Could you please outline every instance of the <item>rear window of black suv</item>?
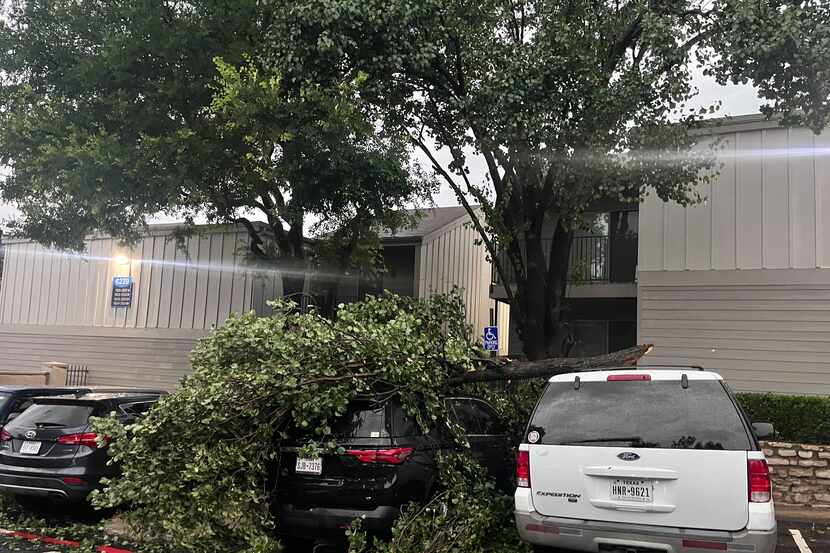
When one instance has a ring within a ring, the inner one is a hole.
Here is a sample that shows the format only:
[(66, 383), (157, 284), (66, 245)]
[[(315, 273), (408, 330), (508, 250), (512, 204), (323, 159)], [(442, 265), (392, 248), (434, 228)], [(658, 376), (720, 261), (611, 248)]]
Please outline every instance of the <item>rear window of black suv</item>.
[(93, 407), (82, 405), (50, 404), (35, 404), (21, 414), (7, 425), (8, 427), (19, 428), (54, 427), (79, 427), (87, 425), (89, 418), (94, 411)]
[(389, 437), (387, 412), (388, 406), (387, 402), (356, 401), (349, 404), (344, 415), (333, 421), (332, 427), (334, 435), (341, 438), (376, 438)]
[(678, 381), (648, 381), (582, 382), (578, 388), (571, 382), (553, 382), (549, 384), (534, 414), (528, 432), (539, 432), (538, 444), (587, 446), (725, 450), (747, 451), (755, 448), (741, 416), (731, 398), (720, 381), (710, 380), (690, 380), (686, 389)]

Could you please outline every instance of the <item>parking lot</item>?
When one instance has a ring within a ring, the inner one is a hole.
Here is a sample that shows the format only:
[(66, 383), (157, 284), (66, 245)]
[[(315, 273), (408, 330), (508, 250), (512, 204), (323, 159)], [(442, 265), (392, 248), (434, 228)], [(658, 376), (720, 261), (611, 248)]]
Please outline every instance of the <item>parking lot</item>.
[[(800, 522), (780, 521), (779, 526), (779, 539), (776, 553), (825, 553), (830, 552), (830, 522), (817, 523), (809, 522)], [(49, 544), (36, 543), (16, 538), (6, 538), (0, 537), (0, 553), (29, 552), (45, 553), (70, 551), (72, 549)], [(111, 550), (110, 553), (118, 553), (124, 550)], [(803, 540), (799, 540), (799, 535)]]

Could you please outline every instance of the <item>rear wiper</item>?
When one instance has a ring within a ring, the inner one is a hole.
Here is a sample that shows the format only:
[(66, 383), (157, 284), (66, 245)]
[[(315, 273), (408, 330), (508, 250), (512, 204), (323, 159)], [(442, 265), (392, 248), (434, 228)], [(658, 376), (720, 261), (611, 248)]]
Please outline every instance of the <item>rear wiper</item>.
[(563, 442), (560, 443), (560, 445), (567, 445), (585, 443), (595, 443), (618, 442), (628, 442), (639, 443), (642, 441), (642, 437), (636, 436), (634, 437), (628, 437), (606, 438), (587, 439)]

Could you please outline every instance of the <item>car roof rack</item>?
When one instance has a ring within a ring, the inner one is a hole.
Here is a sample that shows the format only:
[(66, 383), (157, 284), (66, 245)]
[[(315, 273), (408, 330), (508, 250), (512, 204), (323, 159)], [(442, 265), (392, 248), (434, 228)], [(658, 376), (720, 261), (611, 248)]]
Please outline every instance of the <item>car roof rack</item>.
[(685, 365), (661, 364), (655, 364), (653, 365), (637, 365), (637, 368), (658, 369), (669, 369), (684, 370), (692, 369), (700, 371), (705, 371), (706, 369), (699, 365), (691, 365), (693, 364)]
[(642, 369), (649, 369), (686, 370), (690, 370), (705, 371), (706, 369), (699, 365), (683, 365), (661, 364), (656, 364), (652, 365), (641, 365), (625, 366), (603, 367), (594, 367), (572, 371), (576, 372), (613, 371), (635, 370)]

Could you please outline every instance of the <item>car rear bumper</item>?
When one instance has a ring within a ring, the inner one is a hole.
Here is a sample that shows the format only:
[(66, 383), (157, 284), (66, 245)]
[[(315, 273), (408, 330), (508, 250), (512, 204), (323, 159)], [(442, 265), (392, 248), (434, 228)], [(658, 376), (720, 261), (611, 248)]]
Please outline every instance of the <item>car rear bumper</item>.
[[(745, 530), (737, 532), (721, 532), (593, 521), (542, 516), (536, 512), (514, 511), (517, 529), (522, 539), (531, 544), (595, 553), (613, 551), (616, 546), (620, 551), (638, 551), (676, 553), (709, 553), (713, 550), (741, 553), (774, 553), (777, 540), (777, 528), (763, 531)], [(713, 544), (718, 544), (716, 550)]]
[[(14, 467), (3, 465), (0, 469), (0, 490), (18, 495), (22, 495), (51, 498), (56, 500), (68, 502), (81, 502), (98, 486), (99, 478), (85, 474), (77, 468), (63, 469), (36, 469), (25, 467)], [(62, 479), (66, 477), (73, 477), (80, 478), (86, 482), (82, 485), (74, 485), (66, 484)]]
[(361, 529), (374, 533), (388, 533), (401, 512), (400, 508), (392, 506), (379, 506), (374, 509), (366, 510), (320, 507), (296, 507), (292, 505), (281, 504), (278, 511), (278, 531), (282, 534), (290, 536), (313, 539), (319, 537), (343, 537), (345, 532), (357, 518), (361, 520)]

